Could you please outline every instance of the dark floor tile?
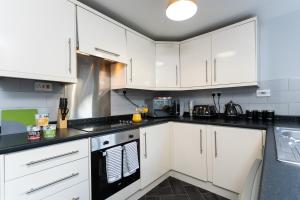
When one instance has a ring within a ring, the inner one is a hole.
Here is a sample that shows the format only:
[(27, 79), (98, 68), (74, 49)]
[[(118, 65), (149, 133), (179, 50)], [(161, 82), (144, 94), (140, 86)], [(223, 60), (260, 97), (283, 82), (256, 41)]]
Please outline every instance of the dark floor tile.
[(158, 187), (170, 187), (171, 186), (169, 180), (169, 178), (167, 178), (167, 179), (163, 181), (163, 182), (158, 185)]
[(201, 188), (198, 188), (199, 192), (203, 194), (210, 193), (210, 192)]
[(146, 195), (145, 200), (161, 200), (161, 197), (159, 196), (147, 196)]
[(169, 181), (171, 186), (174, 193), (175, 194), (186, 194), (186, 192), (182, 183), (183, 183), (183, 182), (173, 178), (170, 178)]
[(207, 193), (205, 194), (202, 195), (205, 197), (205, 200), (219, 200), (218, 195), (211, 193)]
[(161, 200), (189, 200), (188, 196), (186, 195), (163, 195), (162, 197), (161, 195)]
[(146, 196), (153, 196), (173, 194), (173, 191), (171, 187), (160, 187), (158, 186), (156, 187), (146, 194)]
[(140, 200), (145, 200), (147, 198), (144, 196), (140, 198), (138, 199)]
[(204, 198), (202, 194), (202, 192), (201, 194), (197, 187), (193, 186), (186, 186), (184, 187), (188, 195), (190, 200), (204, 200)]

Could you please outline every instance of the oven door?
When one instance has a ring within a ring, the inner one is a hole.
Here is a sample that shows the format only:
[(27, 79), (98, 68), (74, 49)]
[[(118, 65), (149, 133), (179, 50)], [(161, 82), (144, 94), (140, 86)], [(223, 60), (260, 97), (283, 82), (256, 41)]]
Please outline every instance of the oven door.
[[(108, 148), (91, 152), (91, 165), (92, 193), (92, 199), (95, 200), (103, 200), (107, 198), (121, 190), (132, 183), (140, 179), (140, 169), (139, 169), (133, 174), (127, 177), (122, 177), (122, 179), (113, 183), (108, 183), (107, 179), (106, 166), (106, 157), (102, 154), (108, 149), (113, 147)], [(139, 157), (140, 159), (139, 150), (140, 147), (139, 140), (135, 140), (133, 140), (137, 142), (138, 159)], [(125, 143), (123, 144), (119, 144), (122, 145), (127, 144)], [(140, 165), (140, 161), (139, 159), (139, 163)], [(129, 143), (132, 142), (131, 140)], [(123, 165), (122, 168), (123, 170)]]

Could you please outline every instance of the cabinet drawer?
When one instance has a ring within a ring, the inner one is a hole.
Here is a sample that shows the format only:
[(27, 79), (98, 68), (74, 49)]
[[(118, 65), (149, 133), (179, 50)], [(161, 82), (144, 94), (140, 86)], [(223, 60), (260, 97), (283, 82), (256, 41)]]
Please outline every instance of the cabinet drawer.
[(10, 200), (38, 200), (47, 197), (63, 190), (81, 182), (88, 180), (88, 158), (84, 158), (79, 160), (62, 165), (46, 170), (30, 175), (10, 181), (5, 184), (5, 199)]
[(89, 182), (87, 181), (85, 181), (72, 187), (62, 191), (54, 195), (44, 199), (45, 200), (89, 200)]
[(5, 180), (8, 181), (18, 177), (24, 176), (33, 173), (40, 171), (56, 166), (88, 156), (89, 151), (88, 150), (88, 139), (83, 139), (85, 140), (80, 140), (54, 145), (20, 152), (8, 154), (5, 155), (5, 165), (6, 173)]

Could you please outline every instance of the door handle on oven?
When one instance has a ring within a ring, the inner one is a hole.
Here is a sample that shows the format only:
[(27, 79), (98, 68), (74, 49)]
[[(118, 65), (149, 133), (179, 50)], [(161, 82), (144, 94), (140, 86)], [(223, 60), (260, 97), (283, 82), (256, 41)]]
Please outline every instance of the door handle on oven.
[(144, 158), (147, 159), (147, 136), (146, 132), (143, 134), (144, 136), (145, 147), (144, 152)]
[(73, 151), (66, 153), (54, 156), (42, 159), (35, 161), (34, 161), (29, 162), (25, 165), (30, 166), (40, 163), (55, 159), (71, 155), (78, 153), (80, 152), (77, 150), (75, 151)]

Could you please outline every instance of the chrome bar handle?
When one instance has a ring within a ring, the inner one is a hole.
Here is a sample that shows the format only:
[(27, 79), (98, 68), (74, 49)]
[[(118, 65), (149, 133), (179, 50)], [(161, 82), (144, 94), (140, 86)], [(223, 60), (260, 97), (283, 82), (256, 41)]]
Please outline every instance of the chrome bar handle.
[(205, 61), (206, 65), (206, 83), (208, 83), (208, 61), (207, 60)]
[(38, 191), (54, 185), (67, 180), (79, 175), (79, 173), (72, 173), (72, 174), (63, 178), (57, 180), (50, 183), (48, 183), (44, 185), (34, 188), (33, 188), (26, 192), (27, 195), (29, 195)]
[(176, 87), (178, 84), (178, 65), (176, 65)]
[(216, 69), (217, 65), (216, 67), (217, 63), (216, 64), (217, 61), (215, 57), (214, 59), (214, 82), (216, 82), (217, 78), (216, 71)]
[(144, 158), (148, 159), (147, 158), (147, 135), (145, 131), (144, 136), (145, 147), (144, 152)]
[(81, 198), (79, 197), (76, 197), (72, 198), (72, 200), (79, 200)]
[(72, 55), (71, 50), (71, 38), (69, 38), (68, 41), (69, 53), (68, 51), (69, 55), (69, 61), (68, 59), (69, 65), (69, 72), (71, 75), (72, 72), (72, 68), (71, 64), (72, 66), (71, 59)]
[(104, 53), (109, 54), (113, 56), (118, 57), (121, 55), (119, 54), (105, 50), (97, 47), (94, 48), (96, 52), (97, 51)]
[(131, 57), (130, 62), (130, 82), (134, 81), (133, 80), (133, 70), (132, 72), (133, 68), (133, 60)]
[(63, 157), (72, 155), (80, 152), (77, 150), (76, 151), (72, 151), (67, 153), (54, 156), (39, 160), (35, 161), (32, 161), (26, 164), (27, 166), (31, 166), (37, 164), (51, 160)]
[(202, 155), (203, 151), (203, 144), (202, 133), (202, 129), (200, 129), (200, 152)]
[(214, 135), (215, 145), (215, 159), (218, 155), (217, 148), (217, 133), (218, 132), (214, 131)]

